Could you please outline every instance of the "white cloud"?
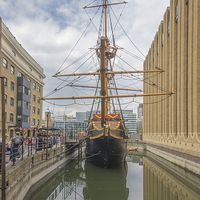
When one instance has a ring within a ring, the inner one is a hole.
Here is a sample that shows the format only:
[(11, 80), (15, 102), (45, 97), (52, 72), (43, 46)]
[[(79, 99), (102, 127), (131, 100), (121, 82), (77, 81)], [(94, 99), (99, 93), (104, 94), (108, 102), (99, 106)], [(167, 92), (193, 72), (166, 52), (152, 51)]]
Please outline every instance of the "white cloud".
[[(75, 0), (77, 1), (53, 0), (0, 0), (0, 9), (1, 17), (12, 33), (22, 45), (39, 64), (44, 68), (44, 72), (46, 76), (44, 90), (44, 94), (47, 94), (59, 84), (58, 80), (51, 77), (59, 68), (75, 44), (89, 22), (87, 14), (92, 18), (95, 13), (96, 9), (88, 9), (86, 11), (82, 8), (92, 2), (89, 0)], [(131, 39), (138, 48), (146, 55), (160, 23), (162, 21), (164, 13), (170, 2), (169, 0), (151, 0), (153, 1), (145, 0), (129, 0), (120, 19), (120, 23), (124, 28)], [(75, 53), (69, 57), (69, 61), (64, 64), (63, 68), (67, 66), (72, 60), (86, 52), (87, 52), (89, 47), (94, 47), (96, 43), (97, 32), (92, 24), (90, 26), (91, 30), (84, 34), (81, 41), (75, 49)], [(141, 57), (143, 56), (136, 51), (130, 40), (125, 37), (123, 32), (118, 24), (116, 28), (116, 43)], [(66, 96), (75, 96), (76, 94), (73, 89), (62, 90), (57, 96), (61, 95)], [(74, 106), (69, 106), (68, 108), (71, 113), (85, 109), (85, 107), (76, 105)], [(142, 68), (142, 62), (135, 60), (131, 62), (127, 56), (129, 63), (138, 69)], [(114, 9), (119, 15), (123, 9), (123, 6), (113, 6), (113, 11)], [(131, 103), (128, 109), (132, 108), (136, 112), (137, 103)], [(95, 16), (94, 21), (95, 27), (99, 27), (99, 22)], [(44, 110), (45, 110), (54, 106), (50, 105), (44, 104)], [(127, 85), (127, 83), (121, 80), (119, 85)], [(83, 68), (88, 70), (89, 61)], [(116, 23), (116, 19), (113, 16), (113, 27)], [(136, 86), (132, 84), (132, 87), (142, 87), (141, 83)], [(86, 90), (78, 89), (91, 95), (91, 92), (86, 92)], [(64, 101), (64, 104), (68, 104), (73, 103)], [(135, 99), (135, 101), (141, 101), (141, 99)], [(89, 106), (87, 106), (85, 110), (89, 110)], [(58, 108), (64, 111), (64, 107)], [(129, 102), (123, 99), (122, 102)], [(121, 64), (125, 65), (121, 60)], [(80, 66), (78, 64), (74, 67)], [(87, 81), (85, 78), (83, 81)], [(114, 0), (110, 2), (115, 2)], [(89, 85), (87, 82), (85, 84)]]

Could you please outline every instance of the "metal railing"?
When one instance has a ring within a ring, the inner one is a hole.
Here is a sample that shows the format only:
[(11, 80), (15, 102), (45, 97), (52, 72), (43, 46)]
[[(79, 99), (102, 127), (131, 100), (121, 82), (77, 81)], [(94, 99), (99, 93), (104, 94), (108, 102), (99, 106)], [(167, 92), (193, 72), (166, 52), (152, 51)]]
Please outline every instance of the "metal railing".
[[(14, 143), (10, 142), (6, 145), (6, 151), (5, 149), (6, 157), (6, 169), (11, 166), (13, 166), (20, 161), (27, 157), (42, 151), (45, 153), (47, 150), (47, 149), (51, 149), (59, 147), (65, 144), (64, 138), (62, 135), (61, 137), (57, 136), (53, 136), (48, 138), (48, 143), (46, 137), (39, 137), (29, 138), (24, 141), (22, 141), (20, 145), (15, 145)], [(0, 171), (1, 173), (2, 157), (2, 145), (0, 142)]]

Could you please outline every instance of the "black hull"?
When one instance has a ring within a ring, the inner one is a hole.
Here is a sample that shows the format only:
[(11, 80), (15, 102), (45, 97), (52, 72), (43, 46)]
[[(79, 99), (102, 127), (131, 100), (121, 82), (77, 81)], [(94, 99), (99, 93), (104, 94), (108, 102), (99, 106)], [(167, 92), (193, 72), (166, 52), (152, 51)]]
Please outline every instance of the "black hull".
[(118, 165), (124, 161), (126, 154), (127, 146), (126, 139), (117, 139), (110, 136), (103, 136), (101, 137), (96, 139), (92, 139), (88, 138), (86, 141), (86, 156), (88, 161), (95, 165), (100, 166), (106, 168), (114, 167), (114, 166)]

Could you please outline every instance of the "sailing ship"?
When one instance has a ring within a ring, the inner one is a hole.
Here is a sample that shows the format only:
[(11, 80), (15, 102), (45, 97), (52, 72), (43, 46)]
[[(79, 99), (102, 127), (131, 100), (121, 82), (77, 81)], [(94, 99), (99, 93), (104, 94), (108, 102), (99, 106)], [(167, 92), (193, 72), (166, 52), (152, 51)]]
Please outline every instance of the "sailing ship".
[[(133, 91), (137, 91), (142, 92), (142, 90), (138, 90), (123, 88), (117, 88), (115, 80), (115, 75), (131, 74), (132, 76), (136, 73), (160, 73), (164, 70), (138, 71), (137, 70), (131, 71), (114, 71), (113, 69), (115, 57), (119, 47), (115, 44), (114, 35), (112, 34), (113, 38), (112, 42), (108, 36), (107, 25), (108, 27), (107, 16), (107, 11), (109, 7), (121, 4), (126, 4), (128, 2), (114, 3), (109, 3), (108, 0), (103, 0), (102, 5), (87, 6), (83, 9), (94, 8), (102, 8), (102, 13), (100, 21), (100, 29), (98, 37), (97, 45), (94, 49), (98, 60), (100, 65), (97, 71), (89, 73), (80, 73), (64, 74), (56, 73), (53, 77), (63, 77), (98, 76), (97, 86), (83, 86), (72, 84), (68, 84), (67, 86), (73, 87), (96, 88), (95, 95), (93, 96), (62, 97), (60, 98), (57, 97), (53, 98), (42, 98), (42, 100), (71, 99), (75, 100), (78, 99), (93, 99), (93, 102), (89, 121), (87, 120), (88, 124), (86, 140), (86, 150), (85, 152), (87, 160), (93, 164), (106, 168), (118, 165), (124, 161), (126, 155), (127, 149), (127, 141), (128, 137), (119, 99), (121, 98), (143, 96), (160, 95), (171, 95), (171, 93), (145, 94), (125, 94), (121, 95), (117, 92), (120, 90)], [(92, 111), (94, 103), (96, 99), (100, 99), (101, 108), (99, 114), (98, 112), (94, 113)], [(116, 111), (114, 107), (112, 110), (110, 104), (113, 103), (113, 99), (117, 100), (118, 104), (119, 111)], [(96, 95), (99, 88), (100, 90), (100, 95)], [(115, 87), (111, 87), (111, 81), (114, 86)], [(98, 85), (100, 79), (101, 86)], [(113, 33), (113, 29), (111, 32)]]

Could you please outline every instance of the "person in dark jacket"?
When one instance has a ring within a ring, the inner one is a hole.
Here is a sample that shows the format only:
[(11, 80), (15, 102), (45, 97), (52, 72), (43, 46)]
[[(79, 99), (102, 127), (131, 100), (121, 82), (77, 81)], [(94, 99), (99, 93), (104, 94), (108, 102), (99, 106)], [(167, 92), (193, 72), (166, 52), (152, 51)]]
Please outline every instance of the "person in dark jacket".
[(20, 147), (22, 143), (23, 140), (22, 137), (21, 137), (19, 132), (16, 132), (16, 136), (12, 138), (12, 149), (13, 151), (11, 157), (11, 161), (13, 161), (13, 165), (15, 164), (17, 156), (19, 159), (20, 157)]

